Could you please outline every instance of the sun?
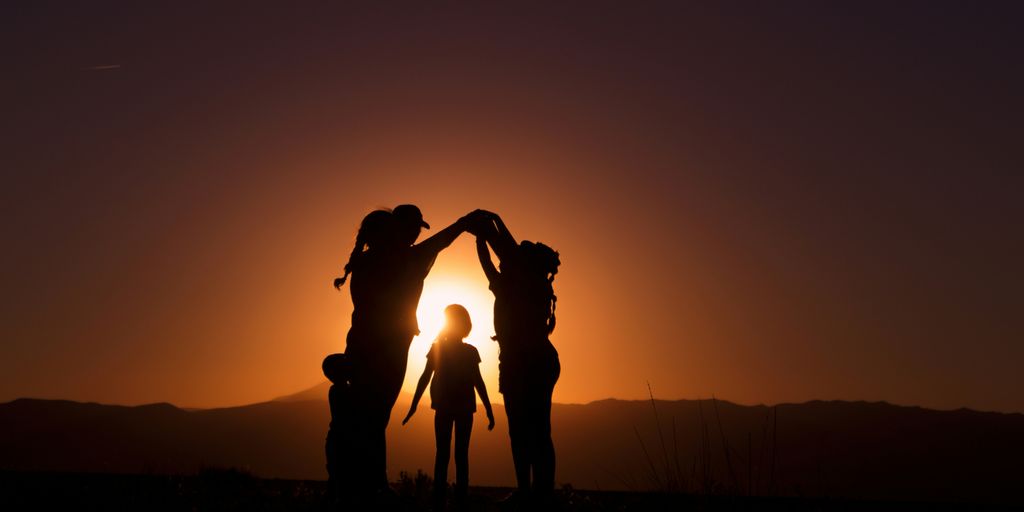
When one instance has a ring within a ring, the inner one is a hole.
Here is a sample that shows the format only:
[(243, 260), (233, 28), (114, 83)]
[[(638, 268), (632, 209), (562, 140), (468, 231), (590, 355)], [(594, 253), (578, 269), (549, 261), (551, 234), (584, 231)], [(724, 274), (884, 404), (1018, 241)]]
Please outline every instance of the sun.
[[(451, 304), (459, 304), (466, 308), (472, 320), (472, 329), (465, 342), (476, 347), (481, 357), (480, 369), (492, 402), (497, 398), (497, 360), (498, 352), (497, 343), (490, 339), (493, 334), (493, 296), (482, 277), (472, 278), (451, 274), (431, 274), (426, 280), (417, 311), (420, 334), (413, 339), (409, 352), (408, 365), (403, 390), (413, 394), (418, 379), (423, 370), (429, 348), (443, 327), (444, 321), (444, 309)], [(424, 397), (424, 404), (429, 404), (429, 399)]]

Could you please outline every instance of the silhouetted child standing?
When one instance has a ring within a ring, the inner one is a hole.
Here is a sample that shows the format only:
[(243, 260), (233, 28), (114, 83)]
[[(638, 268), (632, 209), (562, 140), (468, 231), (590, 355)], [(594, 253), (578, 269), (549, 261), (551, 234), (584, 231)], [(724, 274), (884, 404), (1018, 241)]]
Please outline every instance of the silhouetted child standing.
[(350, 442), (351, 432), (350, 418), (351, 414), (351, 393), (349, 381), (351, 374), (350, 363), (345, 354), (331, 354), (324, 359), (322, 366), (324, 374), (331, 382), (328, 395), (331, 419), (325, 445), (328, 477), (328, 487), (325, 499), (330, 508), (336, 508), (343, 500), (352, 498), (354, 471), (351, 461), (354, 455)]
[(494, 426), (493, 411), (479, 369), (480, 357), (476, 348), (463, 342), (471, 330), (472, 326), (468, 311), (460, 305), (454, 304), (445, 308), (446, 324), (428, 353), (426, 366), (419, 380), (410, 409), (402, 424), (406, 424), (416, 411), (418, 403), (428, 383), (430, 383), (431, 406), (435, 411), (435, 422), (436, 454), (434, 472), (434, 496), (436, 509), (443, 509), (444, 503), (453, 426), (455, 431), (455, 454), (456, 476), (454, 493), (456, 501), (463, 502), (468, 486), (468, 450), (476, 404), (474, 389), (479, 393), (489, 421), (488, 430), (492, 430)]

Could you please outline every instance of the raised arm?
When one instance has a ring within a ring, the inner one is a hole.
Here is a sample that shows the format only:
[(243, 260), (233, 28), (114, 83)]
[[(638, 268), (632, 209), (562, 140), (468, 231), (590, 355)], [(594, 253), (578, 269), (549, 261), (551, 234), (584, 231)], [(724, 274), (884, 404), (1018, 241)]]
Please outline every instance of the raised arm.
[(488, 241), (501, 261), (514, 256), (518, 243), (505, 225), (500, 216), (492, 212), (484, 212), (492, 220), (496, 228), (489, 238)]
[(432, 376), (434, 370), (433, 359), (432, 357), (428, 358), (424, 370), (419, 379), (409, 411), (406, 417), (402, 420), (402, 425), (405, 425), (415, 413), (419, 402)]
[(479, 370), (479, 366), (477, 365), (474, 386), (479, 394), (485, 408), (487, 417), (489, 422), (488, 426), (488, 430), (493, 430), (495, 423), (492, 407), (488, 396), (486, 388)]
[(469, 230), (473, 223), (478, 221), (483, 214), (481, 210), (477, 210), (462, 217), (452, 224), (423, 241), (414, 246), (424, 257), (429, 259), (436, 258), (437, 254), (452, 244), (456, 238), (466, 231)]
[(478, 236), (476, 239), (476, 247), (479, 260), (482, 268), (490, 284), (493, 284), (498, 277), (499, 273), (492, 260), (490, 251), (484, 236)]

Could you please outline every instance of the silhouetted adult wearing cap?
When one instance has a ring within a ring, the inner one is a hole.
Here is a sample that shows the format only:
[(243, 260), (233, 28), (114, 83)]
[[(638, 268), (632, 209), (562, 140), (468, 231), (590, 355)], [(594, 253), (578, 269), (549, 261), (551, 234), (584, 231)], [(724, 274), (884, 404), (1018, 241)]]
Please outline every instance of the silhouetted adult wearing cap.
[(439, 252), (447, 247), (474, 223), (482, 222), (482, 213), (473, 212), (420, 243), (413, 245), (424, 227), (429, 228), (418, 208), (412, 205), (400, 205), (388, 214), (389, 224), (377, 232), (364, 234), (361, 227), (343, 277), (335, 279), (334, 286), (340, 288), (351, 275), (350, 287), (353, 304), (351, 327), (347, 335), (346, 355), (349, 366), (348, 400), (350, 404), (350, 429), (344, 433), (352, 438), (346, 445), (356, 450), (353, 463), (358, 464), (356, 490), (363, 492), (387, 493), (385, 430), (404, 379), (408, 352), (413, 337), (419, 333), (416, 312), (425, 279)]
[[(486, 213), (492, 222), (478, 230), (477, 245), (479, 259), (495, 297), (494, 310), (495, 338), (499, 345), (499, 390), (504, 397), (518, 490), (510, 497), (510, 501), (521, 502), (528, 497), (536, 499), (535, 504), (542, 506), (550, 501), (554, 485), (555, 454), (551, 434), (551, 396), (561, 370), (558, 354), (549, 338), (555, 326), (555, 297), (552, 282), (560, 264), (558, 253), (543, 244), (524, 241), (518, 244), (500, 218), (496, 214)], [(500, 271), (492, 263), (488, 242), (500, 259)]]
[[(362, 468), (366, 455), (355, 438), (360, 432), (356, 431), (356, 413), (352, 389), (352, 360), (345, 354), (331, 354), (324, 359), (322, 366), (324, 374), (332, 383), (328, 396), (331, 418), (325, 445), (328, 485), (325, 502), (332, 507), (355, 498), (355, 492), (357, 488), (356, 476), (366, 471)], [(394, 246), (396, 238), (396, 224), (391, 211), (377, 210), (366, 215), (360, 224), (353, 253), (345, 269), (347, 274), (364, 263), (374, 260)], [(336, 288), (345, 282), (345, 277), (334, 280)], [(365, 303), (367, 299), (360, 299), (359, 304)]]

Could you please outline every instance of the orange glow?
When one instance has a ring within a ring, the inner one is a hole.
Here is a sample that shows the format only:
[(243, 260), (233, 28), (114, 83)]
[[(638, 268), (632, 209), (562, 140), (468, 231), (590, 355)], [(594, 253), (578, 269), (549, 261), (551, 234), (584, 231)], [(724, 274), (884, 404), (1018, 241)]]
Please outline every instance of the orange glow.
[(444, 308), (451, 304), (460, 304), (468, 310), (473, 323), (472, 331), (465, 341), (478, 349), (481, 359), (480, 369), (492, 401), (499, 399), (497, 392), (497, 343), (490, 339), (493, 334), (493, 297), (487, 286), (487, 282), (481, 275), (469, 276), (461, 268), (455, 270), (437, 269), (426, 279), (424, 289), (417, 312), (421, 334), (414, 338), (409, 353), (409, 361), (403, 390), (409, 393), (414, 392), (416, 383), (424, 367), (426, 354), (444, 325)]
[[(27, 396), (125, 404), (168, 402), (187, 407), (221, 407), (259, 402), (323, 384), (323, 357), (344, 351), (352, 313), (351, 288), (331, 286), (351, 254), (361, 218), (376, 208), (415, 203), (430, 224), (420, 242), (478, 207), (500, 214), (517, 240), (541, 241), (559, 251), (562, 264), (555, 280), (557, 327), (550, 337), (562, 363), (553, 401), (579, 404), (606, 398), (647, 399), (649, 383), (657, 399), (717, 397), (747, 404), (832, 399), (879, 400), (930, 407), (1024, 411), (1024, 328), (1019, 144), (1015, 135), (1020, 99), (1009, 65), (1018, 49), (971, 11), (961, 37), (946, 40), (933, 19), (890, 8), (871, 16), (873, 38), (846, 18), (819, 8), (797, 17), (788, 9), (765, 9), (765, 17), (739, 17), (714, 5), (637, 9), (626, 1), (580, 10), (568, 5), (539, 13), (495, 2), (449, 13), (324, 3), (316, 9), (149, 6), (141, 1), (128, 22), (102, 9), (21, 9), (10, 26), (10, 72), (18, 100), (5, 106), (0, 267), (5, 300), (0, 310), (0, 402)], [(411, 391), (448, 303), (467, 306), (490, 395), (499, 402), (490, 292), (477, 260), (473, 236), (466, 233), (441, 253), (427, 280), (419, 310), (422, 334), (410, 346), (405, 384)], [(872, 23), (892, 15), (908, 16), (907, 22)]]

